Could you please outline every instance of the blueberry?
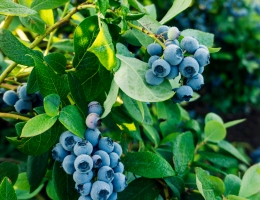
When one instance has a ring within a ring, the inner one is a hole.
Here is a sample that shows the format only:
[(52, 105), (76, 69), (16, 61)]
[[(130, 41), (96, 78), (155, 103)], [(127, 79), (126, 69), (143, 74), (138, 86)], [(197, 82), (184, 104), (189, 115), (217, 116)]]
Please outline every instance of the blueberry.
[(182, 49), (178, 46), (173, 44), (168, 46), (167, 46), (164, 52), (164, 59), (171, 65), (175, 66), (179, 64), (183, 60), (184, 56)]
[(74, 153), (74, 150), (72, 151), (70, 151), (70, 155), (78, 156)]
[(118, 166), (119, 162), (120, 162), (120, 158), (117, 153), (113, 152), (109, 154), (110, 160), (110, 164), (111, 168), (116, 168), (114, 167)]
[(25, 85), (21, 87), (19, 91), (19, 97), (24, 100), (28, 100), (26, 101), (31, 100), (32, 100), (35, 95), (36, 94), (28, 94), (26, 91), (27, 85)]
[(94, 146), (96, 147), (93, 147), (93, 150), (91, 155), (94, 155), (96, 151), (97, 151), (99, 150), (98, 146)]
[(74, 164), (76, 171), (80, 172), (81, 173), (85, 173), (91, 171), (93, 167), (93, 162), (91, 157), (87, 155), (79, 155), (76, 159)]
[(148, 62), (149, 68), (151, 69), (152, 68), (152, 64), (157, 60), (161, 58), (160, 57), (155, 55), (156, 56), (151, 56)]
[(112, 182), (109, 182), (110, 190), (110, 191), (109, 198), (110, 196), (113, 192), (113, 186)]
[(79, 141), (75, 144), (74, 149), (74, 153), (78, 156), (82, 154), (85, 154), (90, 155), (92, 153), (93, 149), (93, 147), (91, 143), (86, 140), (81, 140), (83, 141)]
[(187, 85), (191, 87), (193, 90), (197, 91), (201, 89), (201, 88), (204, 84), (204, 79), (202, 75), (200, 74), (195, 75), (197, 76), (192, 77), (192, 78), (187, 80)]
[(202, 48), (200, 48), (195, 52), (194, 56), (194, 60), (195, 58), (199, 64), (200, 67), (204, 67), (210, 63), (209, 58), (210, 60), (210, 55), (209, 51), (206, 50)]
[(98, 114), (94, 113), (92, 113), (88, 115), (86, 120), (86, 124), (88, 128), (92, 129), (96, 129), (97, 127), (101, 126), (101, 124), (102, 120), (100, 119)]
[(78, 200), (91, 200), (93, 199), (89, 196), (80, 196)]
[(108, 183), (101, 181), (97, 181), (93, 183), (91, 191), (91, 198), (94, 200), (107, 200), (108, 197), (110, 193), (110, 187)]
[(194, 58), (190, 57), (185, 57), (181, 63), (180, 62), (179, 69), (180, 73), (185, 77), (190, 78), (196, 75), (197, 74), (198, 74), (199, 69), (199, 65), (197, 61)]
[(102, 113), (102, 109), (103, 111), (101, 104), (100, 106), (99, 102), (95, 101), (93, 101), (89, 103), (88, 106), (88, 113), (90, 114), (91, 113), (95, 113), (99, 115), (103, 114)]
[(155, 76), (152, 69), (150, 69), (146, 72), (145, 77), (146, 81), (149, 85), (153, 86), (157, 86), (161, 84), (164, 80), (164, 79), (163, 77), (159, 77)]
[(178, 98), (176, 94), (171, 98), (171, 99), (173, 103), (176, 103), (181, 104), (183, 101)]
[(198, 74), (199, 72), (201, 75), (204, 71), (204, 67), (200, 67), (199, 70)]
[(209, 53), (209, 49), (204, 45), (199, 45), (199, 49), (200, 48), (207, 50)]
[(188, 53), (193, 54), (199, 47), (199, 42), (194, 37), (188, 36), (186, 37), (184, 37), (181, 42), (181, 45), (182, 49), (187, 51)]
[(110, 166), (110, 158), (108, 154), (107, 152), (106, 154), (106, 152), (102, 150), (97, 150), (99, 151), (96, 151), (94, 155), (99, 155), (101, 157), (102, 161), (102, 165), (100, 166)]
[(92, 186), (92, 183), (90, 182), (88, 182), (84, 184), (77, 184), (76, 182), (75, 187), (75, 188), (78, 192), (80, 194), (86, 196), (90, 194)]
[(107, 166), (105, 166), (101, 167), (98, 171), (98, 180), (103, 181), (108, 183), (112, 181), (114, 178), (114, 172), (112, 168)]
[(79, 137), (75, 135), (69, 131), (65, 131), (67, 132), (63, 132), (60, 137), (59, 141), (62, 145), (65, 150), (69, 151), (73, 151), (73, 149), (75, 145), (78, 141), (82, 141), (83, 140)]
[(6, 104), (10, 106), (14, 106), (17, 101), (19, 100), (18, 96), (14, 91), (10, 90), (9, 90), (5, 92), (3, 96), (3, 100)]
[(3, 100), (4, 93), (7, 91), (3, 88), (0, 88), (0, 103), (1, 103), (5, 102)]
[(85, 139), (89, 141), (92, 145), (94, 147), (97, 145), (101, 137), (101, 132), (97, 129), (90, 129), (88, 128), (85, 133)]
[(159, 77), (163, 77), (167, 76), (170, 72), (170, 64), (164, 60), (163, 59), (159, 59), (155, 61), (152, 65), (152, 69), (155, 76)]
[(82, 173), (75, 171), (73, 175), (73, 180), (78, 184), (83, 184), (89, 182), (90, 182), (90, 181), (93, 177), (93, 171), (90, 171), (86, 173)]
[(43, 98), (40, 92), (41, 91), (39, 91), (35, 93), (39, 101), (43, 102)]
[(19, 85), (17, 89), (18, 97), (19, 95), (20, 90), (22, 87), (23, 86), (27, 86), (27, 83), (22, 83), (22, 86), (21, 86)]
[(180, 35), (180, 32), (178, 28), (176, 27), (171, 27), (168, 31), (168, 39), (172, 40), (179, 39)]
[(177, 89), (176, 94), (179, 100), (180, 99), (182, 101), (189, 101), (190, 99), (190, 97), (191, 99), (193, 95), (193, 91), (191, 87), (189, 86), (181, 86), (181, 87)]
[(151, 108), (151, 103), (150, 102), (146, 102), (147, 107), (150, 108)]
[(93, 168), (100, 168), (102, 165), (102, 160), (101, 156), (97, 155), (93, 155), (95, 156), (92, 156), (93, 164)]
[(69, 155), (69, 152), (64, 149), (60, 143), (57, 143), (53, 149), (52, 151), (52, 155), (53, 159), (59, 162), (62, 162), (67, 155)]
[(113, 169), (115, 173), (123, 173), (124, 171), (124, 166), (122, 162), (119, 162), (118, 166), (114, 168)]
[(114, 187), (114, 191), (117, 192), (121, 192), (128, 186), (126, 180), (127, 182), (127, 180), (126, 176), (121, 173), (115, 173), (114, 180), (113, 179), (112, 183)]
[(115, 192), (111, 192), (113, 193), (109, 196), (108, 200), (116, 200), (117, 198), (117, 193)]
[(18, 100), (15, 104), (15, 110), (20, 113), (22, 114), (26, 114), (31, 111), (32, 107), (32, 105), (31, 101), (26, 101), (22, 99)]
[(171, 66), (171, 68), (170, 73), (164, 78), (169, 79), (174, 79), (179, 75), (179, 71), (178, 66)]
[(108, 153), (111, 153), (113, 151), (114, 147), (114, 143), (112, 139), (108, 137), (104, 137), (100, 139), (98, 145), (99, 149), (104, 151)]
[(122, 154), (122, 149), (121, 145), (115, 142), (114, 143), (114, 147), (113, 152), (117, 153), (120, 158)]
[(162, 46), (160, 44), (156, 43), (151, 43), (153, 44), (149, 44), (147, 48), (147, 50), (148, 54), (152, 56), (161, 54), (163, 50)]
[(76, 171), (74, 166), (74, 162), (76, 158), (76, 156), (72, 155), (67, 155), (64, 159), (62, 163), (62, 166), (64, 170), (66, 173), (71, 175)]
[(162, 26), (160, 26), (157, 31), (157, 35), (159, 35), (163, 33), (165, 33), (163, 35), (166, 41), (168, 38), (168, 34), (163, 32), (167, 32), (169, 29), (169, 27), (165, 25)]
[(179, 46), (180, 46), (179, 41), (177, 39), (173, 40), (169, 40), (169, 39), (165, 41), (165, 43), (166, 47), (172, 44)]

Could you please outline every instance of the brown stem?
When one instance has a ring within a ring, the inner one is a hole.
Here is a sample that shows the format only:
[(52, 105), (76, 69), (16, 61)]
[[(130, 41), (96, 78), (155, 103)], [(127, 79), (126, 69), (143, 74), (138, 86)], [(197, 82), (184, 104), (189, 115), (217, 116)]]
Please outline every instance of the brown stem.
[(0, 88), (3, 88), (9, 90), (15, 90), (19, 87), (17, 86), (11, 85), (3, 83), (0, 85)]
[(23, 121), (29, 121), (30, 119), (30, 118), (18, 115), (7, 113), (0, 113), (0, 117), (3, 118), (10, 118)]
[(194, 153), (196, 156), (198, 149), (202, 146), (206, 144), (207, 143), (205, 141), (201, 142), (199, 145), (198, 143), (195, 149)]

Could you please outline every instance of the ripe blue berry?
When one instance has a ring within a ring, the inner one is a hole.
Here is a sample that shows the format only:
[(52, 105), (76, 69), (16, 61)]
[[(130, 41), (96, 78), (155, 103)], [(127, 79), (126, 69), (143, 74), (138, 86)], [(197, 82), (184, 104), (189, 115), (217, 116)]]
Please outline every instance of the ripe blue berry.
[(89, 141), (92, 145), (94, 147), (97, 145), (101, 137), (101, 132), (97, 129), (90, 129), (88, 128), (85, 133), (85, 139)]
[(118, 166), (114, 168), (113, 169), (115, 173), (123, 173), (124, 171), (124, 166), (122, 162), (119, 162)]
[(193, 54), (199, 47), (199, 42), (194, 37), (188, 36), (186, 37), (184, 37), (181, 42), (181, 47), (182, 49), (187, 51), (188, 53)]
[(96, 129), (97, 127), (101, 126), (101, 124), (102, 120), (100, 119), (98, 114), (94, 113), (92, 113), (88, 115), (86, 120), (86, 124), (88, 128), (92, 129)]
[(110, 192), (109, 197), (113, 192), (113, 186), (112, 182), (109, 182), (110, 190)]
[(190, 57), (185, 57), (181, 63), (180, 62), (179, 69), (180, 73), (185, 77), (190, 78), (196, 75), (197, 74), (198, 74), (199, 69), (199, 65), (197, 61), (194, 58)]
[(182, 49), (178, 46), (173, 44), (168, 46), (167, 46), (164, 52), (164, 59), (171, 65), (175, 66), (179, 64), (183, 60), (184, 56)]
[(108, 197), (110, 193), (110, 187), (108, 183), (101, 181), (97, 181), (93, 183), (91, 191), (91, 198), (94, 200), (106, 200)]
[(79, 137), (75, 135), (69, 131), (65, 131), (67, 132), (63, 132), (60, 137), (59, 141), (62, 145), (65, 150), (69, 151), (73, 151), (73, 149), (75, 145), (78, 141), (82, 141), (83, 140)]
[(92, 186), (92, 183), (90, 182), (83, 184), (77, 184), (76, 182), (75, 187), (75, 188), (78, 192), (80, 194), (86, 196), (90, 194)]
[(163, 77), (159, 77), (155, 76), (152, 69), (150, 69), (146, 72), (145, 77), (146, 81), (149, 85), (153, 86), (157, 86), (161, 84), (164, 80), (164, 79)]
[(202, 48), (200, 48), (195, 52), (194, 56), (194, 60), (195, 58), (199, 64), (200, 67), (204, 67), (210, 63), (209, 58), (210, 60), (210, 55), (209, 51), (206, 50)]
[(103, 181), (108, 183), (112, 181), (114, 178), (114, 172), (112, 168), (107, 166), (105, 166), (101, 167), (98, 171), (98, 179), (99, 181)]
[(111, 153), (113, 151), (114, 147), (114, 143), (112, 139), (108, 137), (104, 137), (100, 139), (98, 145), (99, 149), (104, 151), (108, 153)]
[(101, 104), (100, 106), (99, 102), (95, 101), (93, 101), (89, 103), (88, 106), (88, 113), (90, 114), (91, 113), (95, 113), (99, 115), (103, 114), (102, 113), (102, 109), (103, 111)]
[(110, 160), (110, 164), (111, 168), (116, 168), (114, 167), (118, 166), (119, 162), (120, 162), (120, 158), (117, 153), (113, 152), (109, 154)]
[(53, 159), (59, 162), (62, 162), (67, 155), (69, 155), (69, 152), (64, 149), (60, 143), (57, 143), (53, 149), (52, 151), (52, 155)]
[(106, 152), (102, 150), (99, 150), (95, 152), (94, 155), (99, 155), (101, 157), (102, 161), (102, 165), (100, 166), (110, 166), (110, 158), (108, 154), (107, 152), (106, 154)]
[(93, 155), (95, 156), (92, 156), (93, 164), (93, 168), (100, 168), (102, 165), (102, 160), (101, 156), (97, 155)]
[(4, 88), (0, 88), (0, 103), (1, 103), (5, 102), (3, 100), (3, 96), (6, 91)]
[(180, 32), (178, 28), (176, 27), (171, 27), (168, 31), (168, 39), (172, 40), (179, 39), (180, 35)]
[(75, 171), (73, 175), (73, 180), (78, 184), (84, 184), (88, 182), (90, 182), (90, 181), (93, 177), (93, 171), (90, 171), (86, 173), (82, 173)]
[(89, 196), (80, 196), (78, 200), (91, 200), (93, 199)]
[(62, 163), (62, 166), (64, 170), (66, 173), (71, 175), (76, 171), (74, 166), (74, 162), (76, 158), (77, 157), (73, 155), (69, 155), (65, 157)]
[(127, 184), (127, 180), (126, 176), (120, 173), (115, 173), (114, 180), (113, 179), (112, 183), (114, 187), (114, 191), (117, 192), (121, 192), (128, 186)]
[(74, 164), (76, 171), (80, 172), (81, 173), (85, 173), (91, 171), (93, 167), (93, 162), (91, 157), (87, 155), (79, 155), (76, 159)]
[(171, 68), (170, 73), (164, 78), (169, 79), (174, 79), (179, 75), (179, 71), (178, 66), (171, 66)]
[(161, 54), (163, 50), (162, 46), (160, 44), (156, 43), (151, 43), (153, 44), (149, 44), (147, 48), (147, 50), (148, 54), (152, 56)]
[(27, 86), (25, 85), (21, 87), (19, 91), (19, 97), (24, 100), (28, 100), (26, 101), (32, 100), (35, 95), (36, 94), (28, 94), (26, 91)]
[(5, 92), (3, 96), (3, 100), (6, 104), (10, 106), (14, 106), (17, 101), (19, 100), (18, 96), (14, 91), (10, 90), (9, 90)]
[(83, 141), (79, 141), (75, 144), (74, 149), (74, 153), (78, 156), (82, 154), (85, 154), (90, 155), (92, 153), (93, 149), (93, 147), (91, 143), (86, 140), (81, 140)]
[(164, 60), (163, 59), (159, 59), (155, 61), (152, 65), (152, 69), (155, 76), (159, 77), (163, 77), (167, 76), (170, 72), (170, 64)]
[(176, 94), (171, 98), (171, 99), (173, 103), (176, 103), (181, 104), (183, 101), (178, 98)]
[(177, 89), (176, 94), (179, 100), (180, 99), (182, 101), (189, 101), (190, 99), (190, 97), (191, 99), (193, 95), (193, 91), (191, 87), (189, 86), (181, 86), (181, 87)]
[(165, 33), (163, 35), (166, 40), (168, 39), (168, 34), (163, 32), (167, 32), (169, 29), (169, 27), (165, 25), (161, 26), (160, 26), (157, 31), (157, 35), (159, 35), (163, 33)]
[(202, 75), (200, 74), (195, 75), (197, 76), (192, 77), (192, 78), (187, 80), (187, 85), (191, 87), (193, 90), (197, 91), (201, 89), (201, 88), (204, 84), (204, 79)]
[(116, 200), (117, 198), (117, 193), (115, 192), (111, 192), (113, 193), (109, 196), (108, 200)]
[(199, 72), (201, 75), (204, 71), (204, 67), (200, 67), (199, 70), (198, 74)]
[(117, 153), (120, 158), (122, 154), (122, 149), (121, 145), (115, 142), (114, 143), (114, 147), (113, 152)]
[(26, 114), (31, 111), (32, 107), (32, 105), (31, 101), (26, 101), (22, 99), (18, 100), (15, 104), (15, 110), (20, 113), (22, 114)]
[(207, 50), (209, 53), (209, 49), (204, 45), (199, 45), (199, 49), (200, 48)]
[(169, 40), (169, 39), (165, 41), (165, 43), (166, 47), (172, 44), (179, 46), (180, 46), (179, 41), (177, 39), (173, 40)]
[(151, 56), (149, 59), (148, 63), (150, 70), (152, 68), (152, 64), (157, 60), (161, 58), (160, 57), (155, 55), (156, 56)]

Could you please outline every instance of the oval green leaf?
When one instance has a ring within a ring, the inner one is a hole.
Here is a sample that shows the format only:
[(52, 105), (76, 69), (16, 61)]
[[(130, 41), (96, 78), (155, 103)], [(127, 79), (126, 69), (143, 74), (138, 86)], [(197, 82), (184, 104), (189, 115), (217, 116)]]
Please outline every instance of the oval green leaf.
[(31, 9), (27, 7), (14, 2), (9, 0), (0, 0), (0, 14), (6, 15), (17, 16), (29, 16), (37, 14), (37, 12), (36, 11)]
[(60, 99), (59, 95), (55, 94), (53, 94), (46, 96), (44, 99), (44, 107), (45, 111), (48, 116), (57, 116), (59, 111)]
[(205, 127), (205, 141), (211, 140), (209, 141), (217, 142), (223, 140), (226, 136), (226, 130), (224, 126), (219, 122), (215, 121), (211, 121), (207, 123)]

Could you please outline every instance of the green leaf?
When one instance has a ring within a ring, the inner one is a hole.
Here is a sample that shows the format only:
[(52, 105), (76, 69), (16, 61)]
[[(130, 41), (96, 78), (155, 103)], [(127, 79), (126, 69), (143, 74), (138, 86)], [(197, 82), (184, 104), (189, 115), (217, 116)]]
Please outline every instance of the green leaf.
[(186, 9), (191, 5), (192, 1), (193, 0), (175, 0), (173, 3), (172, 7), (169, 10), (160, 22), (162, 24), (164, 24), (172, 19), (177, 15)]
[(137, 20), (142, 18), (146, 13), (142, 13), (134, 14), (129, 13), (127, 14), (125, 19), (128, 20)]
[(59, 121), (70, 131), (76, 135), (82, 138), (84, 138), (84, 135), (86, 128), (85, 120), (82, 115), (78, 108), (75, 106), (70, 105), (65, 107), (61, 110), (59, 117)]
[(244, 197), (248, 197), (253, 195), (256, 193), (260, 190), (260, 164), (255, 164), (247, 170), (243, 177), (239, 193), (239, 196)]
[(18, 189), (14, 190), (16, 191), (17, 198), (20, 199), (30, 199), (34, 197), (38, 194), (39, 194), (42, 189), (44, 186), (44, 184), (42, 184), (32, 193), (31, 194), (29, 190), (24, 190)]
[(114, 80), (112, 80), (112, 82), (109, 93), (108, 94), (105, 103), (104, 101), (104, 106), (103, 106), (105, 111), (104, 112), (101, 117), (102, 118), (104, 118), (110, 113), (114, 103), (116, 102), (119, 90), (119, 88), (117, 84), (116, 84)]
[(158, 29), (161, 25), (159, 22), (150, 16), (149, 15), (145, 15), (145, 16), (138, 20), (137, 21), (147, 30), (153, 33), (154, 34), (156, 34)]
[(41, 184), (44, 177), (46, 173), (47, 169), (49, 153), (47, 150), (47, 152), (39, 156), (28, 156), (27, 163), (27, 175), (30, 186), (30, 193), (34, 192)]
[(201, 167), (206, 170), (210, 170), (220, 173), (224, 175), (227, 175), (227, 173), (221, 170), (220, 169), (207, 164), (199, 162), (195, 162), (195, 160), (192, 164), (192, 166), (197, 167)]
[(210, 33), (206, 33), (201, 31), (191, 29), (187, 29), (183, 31), (182, 30), (181, 35), (185, 37), (186, 36), (192, 36), (196, 38), (199, 42), (199, 44), (204, 45), (208, 47), (212, 47), (214, 42), (214, 35)]
[(112, 38), (109, 32), (109, 31), (108, 27), (106, 23), (102, 22), (102, 26), (99, 33), (91, 47), (87, 50), (95, 54), (99, 59), (99, 60), (101, 63), (107, 70), (111, 70), (116, 67), (116, 58), (114, 46), (112, 42)]
[(192, 188), (197, 189), (196, 180), (196, 174), (192, 173), (188, 173), (184, 178), (185, 186), (188, 188)]
[(68, 79), (70, 91), (73, 98), (76, 104), (84, 116), (87, 117), (88, 113), (87, 99), (86, 98), (84, 92), (84, 90), (78, 78), (75, 73), (76, 72), (69, 72), (68, 75)]
[(52, 117), (47, 115), (48, 114), (40, 114), (42, 115), (37, 115), (37, 116), (29, 120), (24, 127), (22, 131), (21, 137), (30, 137), (38, 135), (46, 131), (52, 127), (57, 120), (58, 117), (56, 116)]
[(236, 120), (225, 123), (224, 126), (226, 128), (232, 127), (245, 121), (247, 120), (245, 119), (239, 119), (241, 120)]
[[(120, 92), (121, 97), (124, 103), (124, 105), (126, 109), (131, 116), (133, 118), (137, 121), (143, 124), (145, 124), (152, 125), (153, 123), (152, 117), (146, 103), (142, 102), (138, 102), (140, 103), (140, 107), (137, 101), (131, 98), (123, 92)], [(143, 112), (142, 114), (141, 109), (142, 107)]]
[(11, 183), (14, 185), (18, 177), (18, 166), (16, 164), (8, 162), (2, 162), (0, 165), (0, 182), (2, 182), (6, 176), (7, 177), (8, 177), (9, 180), (10, 178)]
[(45, 31), (45, 24), (46, 24), (43, 20), (36, 16), (29, 16), (25, 17), (19, 17), (20, 20), (23, 25), (30, 30), (41, 35), (43, 35)]
[(225, 186), (223, 181), (219, 178), (215, 176), (209, 176), (209, 177), (211, 181), (214, 192), (220, 195), (224, 193), (225, 191)]
[(26, 123), (27, 122), (19, 122), (21, 123), (16, 123), (15, 126), (16, 132), (19, 137), (21, 136), (22, 130)]
[(173, 145), (173, 155), (174, 159), (175, 167), (176, 174), (180, 177), (182, 177), (188, 173), (190, 169), (190, 165), (193, 160), (194, 156), (194, 150), (195, 150), (192, 133), (190, 132), (185, 132), (177, 137), (177, 138)]
[(146, 11), (147, 9), (147, 14), (149, 14), (152, 18), (157, 19), (157, 13), (155, 4), (152, 4), (145, 6)]
[(109, 0), (98, 0), (98, 5), (100, 10), (103, 15), (104, 17), (106, 13), (106, 11), (108, 8), (109, 4)]
[(35, 10), (44, 10), (53, 9), (63, 5), (64, 4), (70, 0), (43, 0), (45, 1), (41, 0), (34, 0), (31, 5), (31, 8)]
[(222, 49), (220, 48), (214, 48), (208, 47), (210, 53), (216, 53), (220, 51)]
[(7, 137), (7, 140), (16, 148), (20, 151), (25, 154), (34, 156), (38, 156), (44, 153), (50, 149), (56, 142), (61, 133), (65, 131), (63, 126), (57, 121), (50, 129), (43, 133), (39, 135), (32, 137), (23, 138), (15, 137)]
[(55, 190), (53, 181), (51, 178), (48, 182), (47, 186), (46, 187), (46, 192), (49, 197), (54, 200), (59, 200), (59, 198)]
[(195, 132), (199, 134), (201, 130), (200, 127), (199, 123), (195, 120), (193, 119), (186, 121), (181, 127), (184, 129), (190, 130)]
[(160, 184), (154, 179), (140, 178), (138, 178), (131, 182), (126, 189), (122, 192), (118, 193), (118, 200), (140, 200), (149, 199), (153, 200), (154, 199), (159, 195), (161, 188)]
[(248, 200), (248, 199), (241, 197), (233, 195), (229, 195), (228, 198), (228, 200)]
[[(134, 46), (142, 46), (139, 41), (135, 36), (133, 33), (134, 32), (130, 29), (126, 31), (122, 36), (123, 39), (128, 43)], [(129, 56), (122, 54), (120, 55), (123, 55), (129, 57)], [(121, 53), (117, 53), (119, 54)]]
[(150, 152), (137, 152), (135, 153), (129, 153), (124, 157), (123, 157), (122, 161), (125, 167), (125, 170), (133, 173), (140, 176), (148, 178), (159, 178), (172, 176), (176, 175), (170, 164), (164, 159), (162, 157)]
[(117, 54), (118, 54), (122, 55), (126, 57), (130, 57), (134, 58), (134, 55), (130, 53), (130, 52), (126, 46), (121, 43), (117, 43), (116, 46), (116, 50)]
[(145, 12), (146, 11), (144, 7), (136, 0), (128, 0), (128, 3), (139, 11), (141, 12)]
[(38, 82), (37, 84), (36, 70), (37, 69), (33, 68), (29, 76), (29, 77), (26, 88), (28, 94), (32, 94), (37, 92), (38, 90), (39, 92)]
[(215, 121), (212, 121), (208, 122), (205, 126), (204, 133), (205, 131), (205, 141), (209, 140), (212, 141), (217, 142), (223, 140), (226, 136), (226, 130), (224, 126), (219, 122)]
[(160, 143), (160, 144), (164, 144), (170, 142), (175, 142), (176, 138), (182, 133), (173, 133), (171, 134), (170, 134), (163, 138), (163, 139)]
[(45, 113), (44, 106), (42, 106), (34, 108), (35, 112), (39, 115), (40, 114), (44, 114)]
[(53, 181), (55, 190), (59, 198), (59, 199), (66, 200), (77, 200), (79, 196), (77, 192), (77, 190), (75, 190), (75, 183), (71, 175), (68, 175), (62, 168), (61, 163), (55, 161), (53, 168)]
[(15, 185), (14, 186), (19, 189), (24, 190), (30, 190), (30, 186), (27, 176), (26, 172), (23, 172), (19, 174), (18, 177), (18, 178)]
[(217, 145), (221, 148), (225, 150), (231, 154), (238, 159), (245, 163), (249, 165), (248, 161), (243, 157), (243, 156), (233, 145), (226, 141), (223, 140), (217, 143)]
[(35, 15), (37, 12), (33, 10), (28, 8), (29, 7), (24, 6), (9, 0), (0, 0), (0, 14), (6, 15), (17, 16), (28, 16)]
[(63, 39), (65, 40), (61, 40), (52, 44), (52, 46), (61, 50), (70, 52), (74, 52), (73, 40), (71, 39)]
[(239, 193), (240, 188), (241, 184), (241, 179), (238, 177), (234, 175), (230, 174), (226, 176), (224, 180), (225, 188), (224, 196), (233, 195), (238, 195)]
[(155, 144), (155, 148), (158, 147), (160, 141), (160, 137), (159, 134), (156, 129), (152, 126), (144, 124), (141, 125), (143, 126), (145, 135)]
[(54, 17), (53, 10), (51, 9), (47, 9), (49, 10), (39, 10), (39, 13), (42, 20), (47, 24), (51, 26), (54, 25)]
[(184, 120), (190, 120), (190, 118), (189, 114), (182, 106), (178, 105), (181, 111), (181, 119)]
[(168, 177), (164, 178), (164, 179), (166, 183), (171, 189), (176, 197), (180, 200), (181, 200), (181, 194), (185, 192), (185, 185), (183, 179), (182, 179), (178, 177)]
[(58, 115), (59, 111), (60, 99), (59, 95), (55, 94), (53, 94), (46, 96), (44, 99), (44, 108), (47, 115), (53, 117)]
[(2, 182), (1, 181), (0, 190), (0, 199), (3, 200), (17, 200), (16, 194), (14, 189), (12, 185), (9, 181), (7, 177), (6, 176)]
[[(37, 56), (34, 51), (27, 47), (23, 44), (9, 31), (5, 29), (0, 28), (0, 48), (9, 59), (19, 64), (27, 66), (34, 66), (34, 61), (32, 57), (28, 56), (25, 56), (28, 54), (33, 56)], [(7, 0), (3, 0), (1, 1), (5, 1)]]
[(44, 61), (46, 61), (46, 62), (53, 70), (59, 74), (63, 74), (67, 73), (64, 71), (66, 70), (67, 60), (65, 56), (64, 55), (60, 53), (55, 52), (53, 53), (52, 53), (44, 57)]
[(260, 192), (257, 193), (247, 198), (250, 200), (259, 200), (260, 198)]
[(208, 113), (205, 118), (205, 124), (206, 124), (210, 121), (216, 121), (222, 124), (224, 124), (224, 123), (221, 117), (214, 113)]

